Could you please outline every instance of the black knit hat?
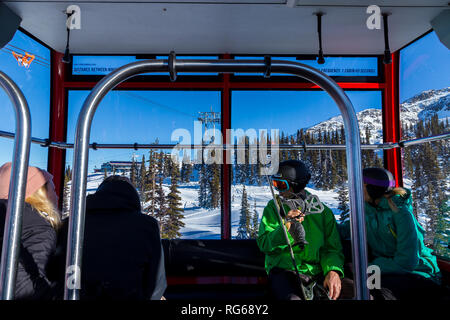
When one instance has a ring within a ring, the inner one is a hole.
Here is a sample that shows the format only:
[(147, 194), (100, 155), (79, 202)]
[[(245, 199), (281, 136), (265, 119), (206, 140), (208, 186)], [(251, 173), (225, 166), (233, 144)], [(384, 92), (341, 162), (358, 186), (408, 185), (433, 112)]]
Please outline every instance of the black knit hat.
[(368, 192), (370, 197), (374, 200), (380, 198), (386, 193), (390, 192), (395, 186), (395, 180), (391, 172), (383, 168), (378, 168), (375, 167), (363, 169), (363, 181), (366, 185), (366, 188)]

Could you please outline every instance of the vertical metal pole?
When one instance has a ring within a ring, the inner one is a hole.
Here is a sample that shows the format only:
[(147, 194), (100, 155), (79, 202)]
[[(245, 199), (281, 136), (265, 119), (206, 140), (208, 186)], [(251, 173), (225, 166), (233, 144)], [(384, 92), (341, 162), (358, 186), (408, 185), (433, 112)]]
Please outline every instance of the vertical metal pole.
[(167, 61), (155, 60), (147, 61), (129, 64), (118, 69), (103, 78), (93, 89), (85, 101), (78, 117), (76, 131), (73, 158), (72, 185), (70, 202), (69, 225), (67, 248), (64, 300), (78, 300), (81, 287), (81, 277), (82, 255), (84, 232), (85, 211), (86, 197), (86, 188), (88, 168), (89, 145), (91, 124), (96, 110), (100, 102), (107, 93), (118, 84), (133, 76), (148, 71), (161, 72), (168, 71)]
[[(272, 66), (272, 72), (277, 72), (297, 75), (318, 85), (332, 97), (341, 111), (345, 127), (347, 163), (348, 172), (351, 219), (352, 249), (356, 295), (356, 299), (369, 300), (369, 293), (367, 287), (367, 253), (362, 182), (360, 135), (355, 111), (348, 97), (335, 81), (318, 70), (303, 64), (293, 62), (273, 61)], [(73, 280), (78, 284), (80, 277), (82, 249), (83, 245), (85, 198), (88, 163), (89, 140), (91, 123), (97, 106), (106, 94), (121, 82), (135, 75), (148, 72), (167, 72), (169, 68), (167, 60), (149, 60), (128, 64), (118, 69), (103, 78), (94, 88), (86, 100), (78, 118), (75, 142), (72, 183), (68, 246), (66, 265), (71, 270), (76, 270)], [(264, 62), (259, 61), (219, 60), (173, 60), (172, 63), (179, 72), (266, 72), (267, 67)], [(66, 275), (65, 299), (78, 300), (80, 287), (67, 287), (67, 285), (72, 275)]]
[(16, 126), (16, 133), (14, 141), (14, 147), (8, 203), (4, 231), (1, 262), (0, 269), (0, 292), (2, 300), (10, 300), (14, 299), (15, 286), (22, 227), (22, 214), (24, 205), (28, 168), (31, 134), (31, 125), (30, 114), (27, 102), (23, 94), (16, 84), (5, 74), (0, 71), (0, 86), (5, 90), (11, 101), (15, 110)]

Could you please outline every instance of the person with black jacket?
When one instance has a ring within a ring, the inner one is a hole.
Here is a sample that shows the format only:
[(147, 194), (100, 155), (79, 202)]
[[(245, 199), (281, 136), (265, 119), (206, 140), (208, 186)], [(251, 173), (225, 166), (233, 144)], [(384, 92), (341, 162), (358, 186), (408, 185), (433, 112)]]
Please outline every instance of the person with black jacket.
[[(25, 204), (23, 212), (21, 242), (20, 246), (18, 267), (15, 288), (15, 299), (24, 300), (53, 299), (55, 284), (48, 279), (46, 268), (50, 259), (55, 252), (57, 240), (57, 231), (61, 224), (60, 214), (57, 209), (57, 197), (52, 180), (52, 175), (41, 169), (34, 167), (28, 167), (26, 191), (25, 196)], [(9, 162), (0, 167), (0, 254), (2, 247), (7, 207), (11, 172), (11, 163)]]
[[(158, 222), (153, 217), (142, 214), (139, 195), (129, 179), (123, 176), (110, 176), (101, 183), (95, 193), (87, 196), (86, 205), (84, 240), (81, 274), (80, 300), (161, 300), (167, 286), (164, 265), (164, 254), (160, 238), (160, 232)], [(65, 249), (67, 234), (67, 230), (59, 242), (64, 246), (59, 253), (59, 265), (65, 262)], [(51, 273), (55, 272), (55, 264), (53, 264)], [(59, 274), (60, 281), (63, 275)], [(64, 227), (67, 229), (67, 221)]]

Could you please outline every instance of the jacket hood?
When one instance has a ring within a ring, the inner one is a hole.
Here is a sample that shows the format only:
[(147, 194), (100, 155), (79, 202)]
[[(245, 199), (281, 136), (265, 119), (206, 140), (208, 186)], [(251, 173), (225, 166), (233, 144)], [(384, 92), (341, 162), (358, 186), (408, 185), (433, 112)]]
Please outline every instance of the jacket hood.
[(124, 180), (113, 180), (107, 181), (105, 180), (98, 188), (95, 193), (87, 196), (86, 210), (105, 210), (128, 211), (141, 211), (140, 198), (134, 186), (130, 183)]

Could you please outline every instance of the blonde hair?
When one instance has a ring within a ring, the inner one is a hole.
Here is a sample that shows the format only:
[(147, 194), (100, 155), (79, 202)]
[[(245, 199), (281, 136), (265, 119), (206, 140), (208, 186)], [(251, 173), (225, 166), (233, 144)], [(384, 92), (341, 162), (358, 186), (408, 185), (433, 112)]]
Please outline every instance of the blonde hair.
[(30, 196), (25, 199), (25, 202), (31, 205), (42, 217), (48, 221), (55, 230), (58, 230), (61, 225), (61, 220), (59, 212), (55, 206), (48, 197), (47, 190), (47, 183), (40, 188)]
[(396, 214), (399, 210), (399, 209), (392, 199), (393, 196), (397, 195), (404, 196), (407, 194), (406, 190), (400, 187), (399, 187), (392, 189), (392, 190), (384, 195), (388, 202), (388, 204), (392, 211), (394, 211)]

